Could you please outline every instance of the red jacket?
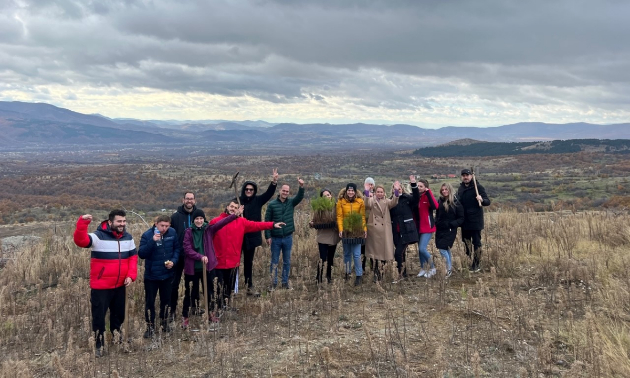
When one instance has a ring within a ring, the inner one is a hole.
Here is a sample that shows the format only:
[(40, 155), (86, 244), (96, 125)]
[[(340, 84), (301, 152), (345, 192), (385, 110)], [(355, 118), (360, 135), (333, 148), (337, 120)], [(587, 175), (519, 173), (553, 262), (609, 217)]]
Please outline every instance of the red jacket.
[(90, 287), (93, 289), (112, 289), (120, 287), (124, 285), (124, 280), (129, 276), (134, 282), (137, 277), (137, 252), (135, 244), (132, 237), (129, 233), (125, 232), (121, 234), (116, 233), (111, 230), (107, 221), (102, 222), (94, 233), (88, 234), (87, 230), (90, 222), (79, 217), (74, 234), (74, 241), (77, 246), (84, 248), (92, 247), (90, 266)]
[(434, 233), (436, 230), (434, 216), (434, 210), (437, 210), (438, 205), (433, 194), (429, 188), (424, 193), (420, 194), (416, 185), (412, 185), (412, 191), (414, 199), (418, 204), (417, 210), (414, 211), (414, 216), (419, 233)]
[[(242, 244), (245, 233), (258, 232), (264, 230), (273, 229), (274, 222), (254, 222), (240, 217), (225, 226), (215, 234), (213, 239), (215, 252), (217, 260), (217, 264), (216, 269), (231, 269), (240, 265)], [(229, 216), (229, 214), (223, 213), (221, 215), (211, 220), (209, 224), (212, 225)]]

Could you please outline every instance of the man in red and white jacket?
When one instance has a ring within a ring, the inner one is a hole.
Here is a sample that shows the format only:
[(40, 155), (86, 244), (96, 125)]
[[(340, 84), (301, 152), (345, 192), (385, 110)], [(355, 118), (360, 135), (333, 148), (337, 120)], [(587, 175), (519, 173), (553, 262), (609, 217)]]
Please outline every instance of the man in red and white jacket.
[(92, 323), (92, 328), (96, 338), (96, 357), (101, 357), (103, 353), (102, 347), (104, 342), (105, 322), (105, 316), (108, 309), (110, 310), (110, 330), (120, 332), (120, 328), (124, 320), (124, 312), (126, 296), (126, 287), (137, 278), (137, 250), (132, 237), (126, 230), (126, 213), (122, 210), (114, 210), (109, 213), (108, 220), (103, 221), (94, 233), (88, 233), (88, 226), (92, 220), (92, 215), (86, 214), (79, 217), (74, 234), (74, 241), (77, 246), (84, 248), (91, 248), (90, 276)]

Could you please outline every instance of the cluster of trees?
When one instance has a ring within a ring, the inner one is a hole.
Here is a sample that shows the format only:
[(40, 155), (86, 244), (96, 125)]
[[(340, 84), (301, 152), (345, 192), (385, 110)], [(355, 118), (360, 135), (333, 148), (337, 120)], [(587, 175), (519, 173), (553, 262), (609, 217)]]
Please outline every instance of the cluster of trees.
[(583, 151), (589, 148), (600, 148), (606, 152), (611, 153), (618, 152), (627, 153), (630, 149), (630, 140), (621, 139), (617, 140), (581, 139), (575, 139), (573, 140), (556, 140), (548, 142), (484, 142), (474, 143), (466, 146), (454, 145), (421, 148), (414, 151), (413, 154), (428, 157), (469, 157), (492, 156), (525, 155), (523, 154), (560, 154), (575, 153)]

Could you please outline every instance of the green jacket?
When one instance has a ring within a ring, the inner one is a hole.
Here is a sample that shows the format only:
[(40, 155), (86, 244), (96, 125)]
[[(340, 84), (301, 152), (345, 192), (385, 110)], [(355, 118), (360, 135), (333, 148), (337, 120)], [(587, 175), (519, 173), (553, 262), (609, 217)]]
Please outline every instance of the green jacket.
[(279, 196), (268, 204), (265, 215), (265, 221), (267, 222), (271, 221), (275, 223), (280, 222), (286, 223), (286, 225), (279, 229), (274, 228), (271, 230), (265, 230), (265, 238), (268, 239), (272, 237), (278, 237), (279, 238), (291, 235), (295, 231), (294, 220), (294, 209), (302, 200), (304, 196), (304, 188), (300, 187), (296, 196), (287, 198), (284, 202), (280, 201)]

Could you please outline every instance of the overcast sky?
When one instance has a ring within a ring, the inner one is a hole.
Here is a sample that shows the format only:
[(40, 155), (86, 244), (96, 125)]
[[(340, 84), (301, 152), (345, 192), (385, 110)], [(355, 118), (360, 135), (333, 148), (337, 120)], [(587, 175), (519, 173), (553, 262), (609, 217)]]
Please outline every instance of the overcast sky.
[(260, 119), (272, 122), (340, 122), (405, 123), (432, 127), (452, 125), (493, 126), (525, 121), (615, 123), (630, 122), (630, 1), (544, 0), (540, 1), (480, 0), (398, 1), (342, 0), (210, 1), (58, 0), (0, 0), (0, 101), (46, 102), (80, 112), (145, 119)]

